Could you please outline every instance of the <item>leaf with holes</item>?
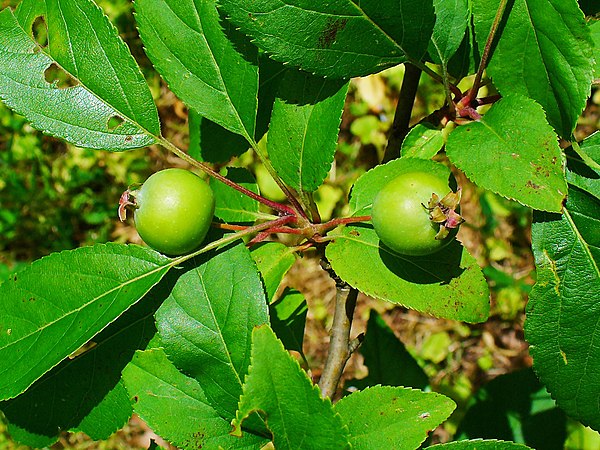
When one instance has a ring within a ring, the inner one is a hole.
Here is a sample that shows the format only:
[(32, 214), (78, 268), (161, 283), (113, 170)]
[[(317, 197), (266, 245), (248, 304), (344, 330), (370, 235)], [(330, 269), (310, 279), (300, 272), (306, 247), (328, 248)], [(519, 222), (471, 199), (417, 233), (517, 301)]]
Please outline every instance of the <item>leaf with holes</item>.
[[(114, 28), (96, 5), (90, 0), (56, 0), (47, 2), (45, 10), (40, 11), (48, 27), (48, 47), (41, 48), (30, 33), (35, 17), (26, 13), (27, 0), (19, 9), (16, 17), (8, 7), (0, 13), (0, 33), (3, 37), (0, 43), (0, 99), (17, 112), (25, 116), (35, 128), (79, 146), (100, 149), (121, 150), (142, 147), (155, 143), (160, 131), (157, 111), (150, 92), (136, 62)], [(45, 77), (68, 78), (73, 86), (61, 87), (57, 82), (49, 83)]]
[(0, 399), (10, 399), (21, 393), (45, 373), (78, 349), (140, 299), (167, 273), (171, 266), (171, 260), (147, 248), (113, 244), (81, 248), (51, 255), (41, 259), (0, 285), (0, 297), (3, 303), (3, 312), (0, 316)]
[(165, 351), (173, 363), (186, 374), (198, 380), (209, 401), (223, 418), (232, 419), (235, 415), (244, 377), (250, 362), (251, 333), (254, 326), (268, 322), (268, 310), (263, 288), (258, 271), (246, 247), (241, 243), (205, 255), (186, 266), (171, 294), (156, 313), (157, 325)]
[(254, 142), (254, 137), (257, 108), (258, 78), (258, 62), (257, 49), (229, 23), (222, 23), (213, 1), (173, 0), (137, 0), (135, 6), (140, 35), (150, 58), (171, 89), (183, 102), (202, 116), (233, 132), (241, 135), (250, 142)]
[[(498, 90), (505, 96), (519, 94), (529, 97), (542, 105), (550, 123), (562, 137), (569, 139), (589, 95), (593, 72), (593, 43), (583, 14), (579, 8), (576, 0), (516, 0), (509, 3), (500, 32), (489, 62), (487, 70)], [(473, 3), (474, 23), (479, 47), (483, 49), (500, 0), (480, 0)]]
[(324, 2), (317, 0), (268, 0), (257, 2), (250, 0), (218, 0), (228, 17), (245, 33), (253, 38), (254, 42), (277, 60), (319, 75), (334, 78), (347, 78), (367, 75), (412, 60), (420, 60), (426, 52), (435, 19), (432, 0), (415, 1), (403, 0), (365, 1), (337, 0), (333, 2)]
[(530, 207), (541, 210), (560, 212), (567, 192), (567, 188), (563, 168), (563, 156), (557, 141), (557, 137), (546, 121), (543, 109), (532, 100), (520, 95), (512, 95), (504, 98), (494, 105), (481, 120), (458, 127), (449, 135), (446, 147), (448, 158), (474, 182), (480, 186)]
[(600, 408), (598, 401), (600, 394), (600, 384), (597, 374), (600, 370), (600, 347), (596, 345), (599, 331), (600, 299), (600, 200), (583, 190), (570, 186), (568, 199), (563, 215), (535, 212), (532, 228), (532, 241), (537, 271), (537, 281), (530, 295), (525, 330), (536, 372), (558, 403), (570, 416), (595, 429), (600, 431)]

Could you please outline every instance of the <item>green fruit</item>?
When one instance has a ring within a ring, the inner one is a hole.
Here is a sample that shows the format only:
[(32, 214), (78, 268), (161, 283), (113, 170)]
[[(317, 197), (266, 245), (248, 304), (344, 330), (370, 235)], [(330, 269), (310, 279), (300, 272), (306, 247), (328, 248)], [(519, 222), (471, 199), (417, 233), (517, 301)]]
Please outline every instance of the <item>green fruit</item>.
[(172, 168), (158, 172), (149, 177), (139, 190), (134, 192), (136, 209), (134, 215), (135, 225), (140, 236), (147, 245), (160, 252), (170, 255), (182, 255), (198, 248), (205, 238), (213, 218), (215, 203), (212, 191), (206, 182), (193, 173), (183, 169)]
[[(381, 189), (374, 199), (371, 213), (373, 226), (382, 243), (394, 252), (404, 255), (414, 256), (431, 254), (441, 249), (451, 242), (456, 234), (456, 224), (450, 233), (440, 233), (445, 217), (437, 222), (431, 219), (433, 208), (441, 212), (440, 206), (446, 212), (449, 210), (438, 201), (452, 192), (447, 179), (433, 173), (418, 171), (402, 174), (391, 181)], [(437, 196), (432, 201), (433, 193)]]

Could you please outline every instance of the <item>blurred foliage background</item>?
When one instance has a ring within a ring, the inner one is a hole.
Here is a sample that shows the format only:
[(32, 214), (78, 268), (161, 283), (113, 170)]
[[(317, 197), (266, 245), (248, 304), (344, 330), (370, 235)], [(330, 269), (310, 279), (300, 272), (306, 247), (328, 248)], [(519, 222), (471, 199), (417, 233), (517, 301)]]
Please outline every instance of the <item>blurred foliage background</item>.
[[(29, 262), (52, 252), (108, 241), (139, 242), (135, 230), (116, 219), (119, 196), (130, 184), (143, 181), (149, 174), (161, 168), (183, 164), (159, 148), (113, 153), (77, 148), (35, 131), (25, 120), (0, 104), (0, 282)], [(492, 289), (492, 316), (486, 324), (470, 325), (426, 317), (392, 305), (361, 298), (354, 329), (363, 331), (371, 310), (378, 312), (429, 376), (432, 388), (450, 396), (461, 405), (457, 414), (443, 429), (436, 432), (440, 441), (454, 433), (468, 403), (479, 388), (494, 377), (531, 365), (523, 335), (524, 309), (535, 275), (530, 243), (531, 210), (478, 188), (457, 173), (463, 192), (462, 214), (467, 220), (458, 237), (483, 267)], [(381, 161), (403, 77), (403, 67), (398, 67), (370, 77), (353, 80), (343, 117), (337, 156), (328, 178), (315, 197), (324, 220), (346, 213), (348, 194), (354, 180)], [(115, 24), (142, 68), (159, 109), (164, 135), (184, 149), (189, 143), (186, 109), (165, 86), (145, 56), (133, 19), (132, 2), (128, 0), (97, 0)], [(335, 288), (316, 260), (304, 257), (291, 272), (286, 282), (304, 293), (309, 303), (306, 349), (312, 367), (322, 367), (331, 317), (331, 306)], [(107, 443), (93, 443), (80, 434), (66, 434), (53, 448), (134, 448), (146, 446), (152, 435), (136, 418)], [(423, 75), (413, 114), (415, 122), (443, 105), (444, 99), (443, 87)], [(258, 162), (248, 152), (230, 163), (252, 168), (264, 195), (280, 201), (280, 193)], [(577, 138), (582, 139), (600, 128), (600, 92), (595, 91), (577, 129)], [(572, 422), (567, 449), (600, 449), (599, 435)], [(345, 379), (362, 378), (366, 370), (358, 353), (350, 360)], [(22, 448), (11, 442), (0, 420), (0, 449)], [(4, 0), (1, 7), (14, 7), (18, 0)]]

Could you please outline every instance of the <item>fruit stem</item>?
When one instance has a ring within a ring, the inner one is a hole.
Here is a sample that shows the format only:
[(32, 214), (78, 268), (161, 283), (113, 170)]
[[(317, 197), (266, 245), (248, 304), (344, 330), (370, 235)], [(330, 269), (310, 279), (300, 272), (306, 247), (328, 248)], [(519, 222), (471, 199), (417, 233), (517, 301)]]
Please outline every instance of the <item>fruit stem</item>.
[(173, 260), (172, 264), (173, 266), (181, 264), (184, 262), (197, 256), (251, 234), (258, 233), (267, 229), (284, 225), (295, 220), (296, 216), (286, 215), (275, 220), (262, 223), (252, 226), (247, 227), (235, 233), (226, 236), (218, 240), (211, 242), (204, 247), (190, 254), (179, 257)]
[(493, 43), (495, 37), (506, 8), (508, 0), (501, 0), (499, 5), (487, 39), (477, 72), (472, 86), (468, 94), (461, 99), (460, 106), (466, 107), (471, 106), (470, 103), (476, 98), (481, 85), (481, 80), (489, 58)]
[(296, 215), (296, 210), (289, 207), (268, 199), (238, 184), (222, 175), (214, 170), (206, 164), (198, 161), (161, 136), (160, 140), (160, 144), (193, 166), (203, 171), (214, 178), (222, 182), (245, 195), (269, 207), (286, 215)]

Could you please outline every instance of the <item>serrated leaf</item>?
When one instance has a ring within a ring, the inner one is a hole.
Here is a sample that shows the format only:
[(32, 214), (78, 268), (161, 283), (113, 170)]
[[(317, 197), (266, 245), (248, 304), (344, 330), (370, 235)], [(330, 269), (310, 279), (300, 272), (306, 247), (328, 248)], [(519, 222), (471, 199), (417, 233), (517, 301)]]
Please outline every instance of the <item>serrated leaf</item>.
[(558, 403), (570, 416), (595, 429), (600, 429), (600, 408), (598, 401), (600, 394), (600, 383), (596, 374), (600, 371), (600, 349), (595, 343), (599, 332), (598, 321), (600, 314), (600, 269), (600, 200), (572, 186), (569, 191), (569, 198), (562, 216), (535, 212), (532, 228), (532, 240), (537, 272), (537, 282), (530, 293), (525, 330), (536, 372)]
[(228, 23), (222, 23), (213, 0), (199, 2), (191, 0), (137, 0), (135, 4), (140, 35), (149, 57), (158, 71), (167, 82), (171, 90), (188, 106), (204, 117), (253, 142), (257, 110), (258, 76), (257, 49)]
[(434, 0), (433, 2), (436, 16), (436, 20), (429, 46), (429, 53), (435, 63), (447, 67), (448, 63), (458, 50), (465, 36), (465, 32), (469, 23), (470, 13), (468, 0)]
[(426, 449), (439, 450), (516, 450), (535, 450), (525, 445), (511, 442), (496, 440), (489, 440), (475, 439), (473, 440), (465, 440), (430, 446)]
[(349, 448), (347, 432), (339, 416), (335, 414), (329, 399), (321, 399), (318, 387), (314, 386), (306, 374), (299, 365), (285, 350), (282, 344), (268, 326), (256, 327), (252, 335), (253, 339), (251, 367), (245, 380), (243, 394), (240, 400), (239, 409), (232, 424), (234, 428), (231, 434), (240, 435), (242, 422), (253, 412), (260, 412), (265, 418), (269, 429), (273, 435), (274, 446), (278, 449), (344, 449)]
[(193, 132), (196, 158), (200, 160), (215, 163), (225, 163), (231, 160), (232, 157), (238, 156), (247, 151), (250, 147), (249, 143), (244, 137), (229, 130), (203, 117), (194, 120), (194, 128)]
[(480, 121), (458, 127), (449, 135), (446, 147), (448, 158), (474, 182), (480, 186), (513, 200), (539, 210), (560, 212), (567, 192), (567, 188), (563, 170), (563, 156), (558, 144), (556, 136), (546, 121), (541, 107), (533, 101), (520, 95), (512, 95), (502, 99), (491, 108)]
[(177, 367), (188, 375), (198, 380), (209, 401), (222, 417), (229, 419), (234, 417), (243, 382), (250, 360), (251, 333), (254, 326), (268, 322), (268, 311), (260, 276), (247, 248), (241, 243), (206, 255), (201, 259), (196, 259), (179, 278), (171, 294), (156, 313), (157, 325), (165, 351)]
[(418, 448), (427, 438), (427, 434), (448, 418), (456, 406), (452, 400), (440, 394), (434, 393), (427, 393), (409, 388), (397, 387), (376, 386), (359, 391), (343, 398), (335, 404), (334, 411), (340, 415), (344, 424), (348, 427), (352, 449), (359, 450), (382, 449), (412, 450)]
[(283, 181), (300, 192), (314, 192), (323, 182), (330, 170), (334, 157), (341, 118), (349, 83), (338, 80), (330, 80), (293, 70), (289, 70), (281, 81), (273, 108), (268, 137), (268, 153), (274, 167)]
[(349, 201), (350, 211), (353, 216), (358, 216), (369, 215), (373, 200), (379, 191), (388, 183), (400, 175), (409, 172), (430, 172), (442, 178), (452, 180), (450, 170), (442, 164), (429, 160), (418, 158), (401, 158), (382, 165), (378, 166), (361, 176), (355, 183), (351, 192), (351, 196)]
[[(507, 16), (488, 65), (487, 71), (502, 95), (521, 94), (535, 100), (542, 105), (550, 123), (562, 137), (569, 139), (588, 98), (592, 79), (593, 61), (592, 53), (593, 43), (584, 17), (575, 0), (515, 0), (507, 10)], [(473, 3), (476, 34), (479, 47), (483, 49), (500, 0), (480, 0)]]
[[(155, 143), (160, 130), (157, 112), (150, 92), (136, 62), (114, 28), (96, 5), (90, 0), (54, 0), (46, 2), (46, 8), (40, 10), (48, 27), (49, 46), (41, 49), (30, 34), (32, 17), (21, 13), (18, 19), (8, 7), (0, 13), (0, 35), (4, 36), (0, 44), (0, 99), (17, 112), (25, 116), (35, 128), (79, 146), (99, 149), (120, 150), (142, 147)], [(55, 83), (47, 83), (45, 76), (53, 64), (57, 70), (71, 79), (76, 86), (61, 88)], [(111, 123), (117, 119), (117, 127)]]
[(590, 30), (592, 39), (594, 43), (594, 57), (595, 61), (594, 68), (594, 75), (595, 83), (600, 83), (600, 20), (595, 20), (590, 23)]
[(293, 265), (298, 257), (295, 250), (281, 243), (275, 242), (266, 242), (252, 248), (251, 254), (261, 274), (264, 283), (268, 302), (272, 301), (285, 275)]
[(137, 352), (131, 363), (123, 370), (123, 378), (130, 396), (133, 400), (135, 411), (155, 432), (179, 448), (186, 449), (211, 448), (242, 449), (260, 449), (268, 440), (246, 432), (241, 439), (229, 435), (231, 428), (229, 422), (222, 418), (211, 405), (197, 380), (185, 376), (170, 362), (162, 349), (152, 349), (141, 352)]
[[(218, 180), (211, 178), (210, 184), (215, 196), (215, 216), (226, 222), (254, 222), (258, 219), (265, 217), (265, 214), (259, 211), (259, 203), (255, 200), (243, 194)], [(254, 178), (250, 172), (243, 168), (231, 167), (227, 169), (227, 178), (258, 194), (258, 187)]]
[(398, 256), (380, 245), (379, 239), (372, 227), (365, 225), (348, 227), (327, 246), (326, 255), (337, 275), (353, 287), (370, 296), (438, 317), (469, 322), (482, 322), (487, 319), (489, 312), (489, 294), (487, 284), (474, 258), (457, 242), (451, 243), (439, 252), (432, 255), (417, 257)]
[(455, 436), (456, 440), (472, 438), (500, 439), (525, 444), (537, 449), (554, 450), (563, 450), (567, 433), (567, 418), (565, 413), (558, 408), (545, 388), (536, 377), (531, 368), (498, 376), (478, 390), (470, 402), (467, 412), (461, 422)]
[(600, 132), (596, 132), (584, 140), (581, 144), (578, 152), (573, 151), (567, 152), (567, 170), (566, 174), (568, 183), (586, 191), (597, 198), (600, 198), (600, 159)]
[[(371, 296), (436, 316), (471, 322), (485, 321), (489, 313), (489, 293), (486, 281), (474, 258), (456, 241), (433, 255), (414, 257), (395, 255), (384, 246), (380, 246), (379, 238), (370, 224), (346, 226), (327, 247), (326, 255), (337, 275), (352, 286)], [(443, 178), (451, 176), (449, 169), (443, 165), (432, 161), (415, 158), (400, 158), (371, 170), (358, 179), (353, 187), (350, 207), (353, 216), (369, 215), (374, 197), (391, 180), (404, 173), (415, 171), (431, 172)]]
[(345, 383), (345, 387), (363, 389), (370, 386), (380, 385), (389, 386), (400, 386), (424, 389), (429, 385), (429, 379), (423, 370), (379, 314), (371, 309), (364, 340), (358, 350), (364, 358), (364, 363), (368, 370), (368, 376), (358, 380), (350, 380)]
[(286, 288), (280, 297), (274, 302), (269, 305), (271, 327), (283, 344), (286, 349), (296, 351), (304, 356), (303, 347), (303, 341), (308, 310), (308, 306), (306, 300), (301, 292), (293, 289)]
[(170, 269), (171, 260), (149, 249), (132, 245), (108, 244), (81, 248), (51, 255), (35, 262), (30, 266), (0, 285), (0, 297), (3, 303), (3, 313), (0, 317), (0, 399), (11, 399), (26, 390), (31, 384), (98, 333), (146, 294)]
[(431, 159), (441, 150), (444, 144), (444, 139), (441, 130), (428, 123), (422, 123), (414, 126), (409, 132), (402, 143), (401, 152), (402, 157), (414, 157), (424, 159)]
[(57, 440), (61, 430), (82, 431), (95, 440), (105, 439), (124, 426), (133, 412), (129, 398), (121, 381), (121, 371), (131, 359), (137, 349), (144, 348), (156, 332), (153, 315), (156, 309), (168, 294), (171, 285), (162, 281), (145, 296), (143, 300), (135, 305), (84, 346), (81, 353), (66, 359), (36, 382), (24, 393), (13, 399), (0, 403), (0, 408), (7, 419), (9, 432), (15, 441), (37, 448), (49, 446)]
[(277, 60), (309, 72), (332, 78), (348, 78), (367, 75), (410, 60), (420, 60), (425, 53), (434, 23), (432, 0), (413, 2), (405, 0), (365, 1), (338, 0), (326, 3), (309, 0), (290, 1), (272, 0), (257, 2), (250, 0), (218, 0), (228, 17), (260, 46)]

